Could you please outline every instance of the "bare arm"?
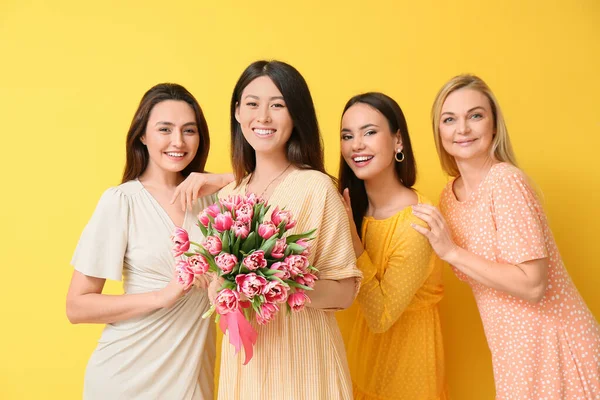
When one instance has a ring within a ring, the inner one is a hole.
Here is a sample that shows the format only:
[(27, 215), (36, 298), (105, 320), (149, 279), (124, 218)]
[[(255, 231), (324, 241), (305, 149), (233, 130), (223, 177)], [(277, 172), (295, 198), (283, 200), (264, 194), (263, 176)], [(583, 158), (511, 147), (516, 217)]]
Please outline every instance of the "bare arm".
[(533, 302), (539, 302), (544, 295), (547, 284), (548, 276), (547, 272), (549, 263), (548, 258), (543, 258), (532, 260), (517, 264), (499, 263), (488, 260), (459, 247), (453, 242), (445, 221), (439, 210), (432, 206), (426, 205), (413, 206), (414, 214), (423, 220), (429, 225), (429, 229), (413, 224), (413, 228), (428, 238), (434, 250), (441, 259), (451, 264), (468, 276), (486, 286), (509, 293), (514, 296)]
[(102, 293), (106, 279), (87, 276), (76, 270), (74, 270), (66, 300), (66, 311), (69, 321), (74, 324), (81, 323), (114, 323), (149, 313), (155, 310), (172, 306), (185, 292), (183, 286), (178, 283), (175, 277), (165, 288), (158, 291), (138, 294), (108, 295)]
[(305, 292), (310, 299), (310, 303), (307, 302), (307, 306), (315, 309), (334, 310), (340, 310), (345, 309), (351, 306), (356, 293), (356, 278), (352, 277), (339, 280), (316, 280), (314, 290)]

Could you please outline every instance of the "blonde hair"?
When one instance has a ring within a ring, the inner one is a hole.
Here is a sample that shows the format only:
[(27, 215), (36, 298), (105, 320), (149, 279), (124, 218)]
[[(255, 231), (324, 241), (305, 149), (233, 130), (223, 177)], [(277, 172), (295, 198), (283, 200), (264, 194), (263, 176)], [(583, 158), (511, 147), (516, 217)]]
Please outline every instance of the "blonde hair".
[(510, 163), (517, 168), (516, 159), (512, 147), (503, 115), (498, 102), (491, 90), (485, 82), (477, 76), (468, 74), (464, 74), (455, 77), (448, 81), (441, 89), (438, 93), (433, 104), (431, 114), (434, 137), (435, 143), (442, 169), (451, 176), (456, 177), (460, 175), (455, 159), (444, 149), (441, 141), (439, 129), (441, 112), (444, 103), (447, 97), (452, 93), (460, 89), (466, 88), (478, 91), (485, 95), (489, 100), (494, 120), (494, 129), (495, 133), (490, 150), (490, 156), (498, 161)]

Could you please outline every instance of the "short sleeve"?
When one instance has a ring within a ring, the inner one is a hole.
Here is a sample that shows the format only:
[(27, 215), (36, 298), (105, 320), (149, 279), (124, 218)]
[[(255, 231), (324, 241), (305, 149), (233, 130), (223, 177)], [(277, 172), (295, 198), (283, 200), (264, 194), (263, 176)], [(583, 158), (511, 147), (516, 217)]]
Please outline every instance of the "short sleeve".
[(126, 196), (116, 188), (110, 188), (102, 195), (92, 216), (82, 233), (71, 262), (72, 266), (78, 271), (85, 275), (95, 277), (121, 281), (125, 252), (127, 247), (128, 217), (128, 204)]
[(319, 279), (338, 280), (354, 277), (358, 278), (357, 285), (362, 277), (362, 274), (356, 265), (356, 259), (353, 247), (348, 218), (341, 199), (332, 182), (327, 177), (327, 182), (323, 184), (324, 200), (321, 219), (317, 233), (317, 238), (315, 243), (313, 264), (319, 269)]
[(535, 193), (530, 186), (522, 172), (512, 169), (503, 172), (502, 176), (497, 181), (492, 189), (492, 211), (496, 229), (497, 243), (496, 255), (499, 261), (518, 264), (524, 262), (548, 257), (544, 231), (546, 222), (542, 207)]

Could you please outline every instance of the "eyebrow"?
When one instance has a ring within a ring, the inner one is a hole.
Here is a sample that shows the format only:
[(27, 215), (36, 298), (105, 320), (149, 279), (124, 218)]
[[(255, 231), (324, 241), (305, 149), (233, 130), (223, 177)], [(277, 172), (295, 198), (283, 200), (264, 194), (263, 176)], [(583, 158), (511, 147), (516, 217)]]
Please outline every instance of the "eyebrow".
[[(477, 109), (481, 109), (485, 111), (486, 111), (484, 107), (480, 106), (476, 106), (468, 110), (467, 113), (469, 113)], [(443, 112), (441, 115), (447, 114), (452, 115), (456, 115), (452, 112), (446, 111), (448, 112)]]
[[(155, 124), (155, 126), (161, 125), (174, 126), (175, 126), (175, 124), (171, 122), (165, 121), (160, 121)], [(197, 123), (195, 122), (188, 122), (182, 125), (183, 126), (191, 126), (189, 125), (197, 126)]]
[[(283, 96), (272, 96), (274, 97), (270, 97), (269, 100), (285, 100)], [(245, 99), (249, 97), (259, 100), (260, 98), (258, 96), (252, 95), (247, 95), (243, 98)]]
[[(363, 130), (370, 127), (378, 127), (378, 125), (370, 123), (365, 125), (364, 125), (359, 128), (359, 130)], [(347, 128), (344, 128), (340, 131), (343, 132), (351, 132), (351, 130)]]

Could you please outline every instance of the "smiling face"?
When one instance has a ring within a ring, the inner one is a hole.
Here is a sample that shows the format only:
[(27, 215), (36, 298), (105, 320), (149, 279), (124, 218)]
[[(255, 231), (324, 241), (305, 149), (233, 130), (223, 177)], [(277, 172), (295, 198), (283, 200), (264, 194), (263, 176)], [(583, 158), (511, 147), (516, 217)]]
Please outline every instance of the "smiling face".
[(293, 123), (282, 94), (270, 78), (266, 76), (262, 76), (255, 79), (246, 86), (242, 92), (241, 99), (236, 108), (235, 117), (240, 124), (242, 132), (246, 140), (257, 154), (285, 153), (286, 144), (291, 136), (293, 128)]
[(194, 111), (192, 107), (184, 101), (172, 100), (166, 100), (155, 105), (150, 114), (144, 135), (140, 139), (146, 145), (149, 155), (148, 169), (156, 169), (171, 172), (181, 172), (194, 158), (198, 150), (200, 139)]
[(491, 145), (494, 138), (495, 123), (488, 96), (479, 91), (467, 88), (463, 88), (455, 91), (448, 95), (442, 107), (439, 125), (439, 133), (442, 145), (448, 154), (455, 158), (457, 162), (489, 158)]
[(398, 149), (402, 150), (402, 143), (399, 131), (391, 133), (388, 119), (376, 109), (364, 103), (356, 103), (346, 110), (342, 118), (341, 141), (341, 152), (345, 161), (359, 179), (368, 180), (387, 173), (394, 173), (395, 165), (394, 155)]

